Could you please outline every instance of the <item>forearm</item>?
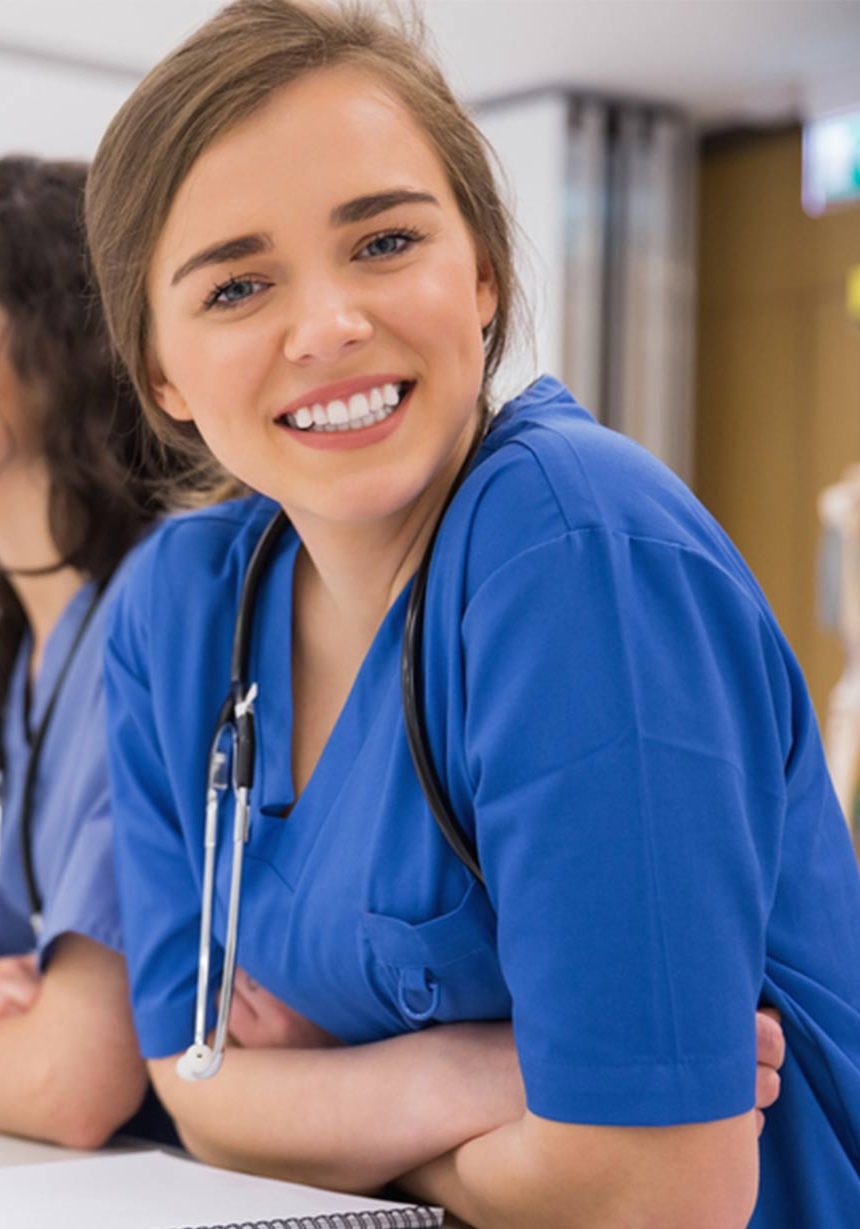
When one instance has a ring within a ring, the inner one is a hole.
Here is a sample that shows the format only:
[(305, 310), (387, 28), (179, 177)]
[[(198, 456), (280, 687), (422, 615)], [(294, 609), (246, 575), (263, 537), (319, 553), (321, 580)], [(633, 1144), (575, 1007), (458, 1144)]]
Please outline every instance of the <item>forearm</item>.
[(336, 1049), (228, 1050), (222, 1070), (214, 1080), (184, 1085), (173, 1072), (173, 1059), (151, 1064), (154, 1081), (191, 1151), (208, 1162), (339, 1189), (371, 1190), (522, 1113), (524, 1096), (507, 1024), (459, 1024), (434, 1028), (372, 1044)]
[(71, 937), (61, 941), (36, 1002), (28, 1012), (0, 1020), (0, 1132), (20, 1135), (85, 1149), (98, 1147), (135, 1111), (143, 1096), (146, 1082), (144, 1065), (136, 1051), (121, 958), (90, 941)]
[(711, 1229), (743, 1229), (751, 1214), (756, 1192), (755, 1127), (752, 1115), (717, 1123), (668, 1128), (611, 1128), (549, 1124), (568, 1134), (564, 1151), (535, 1144), (534, 1118), (528, 1116), (471, 1141), (402, 1177), (398, 1183), (415, 1197), (444, 1206), (474, 1229), (616, 1229), (622, 1225), (645, 1229), (689, 1229), (689, 1225), (706, 1225)]

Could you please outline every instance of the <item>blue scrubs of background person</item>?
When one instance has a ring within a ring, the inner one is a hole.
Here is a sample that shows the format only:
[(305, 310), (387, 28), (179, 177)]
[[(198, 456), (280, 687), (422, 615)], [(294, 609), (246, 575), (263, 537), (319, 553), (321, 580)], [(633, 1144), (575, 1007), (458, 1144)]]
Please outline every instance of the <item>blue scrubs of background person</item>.
[[(434, 756), (456, 812), (477, 839), (488, 891), (473, 881), (445, 844), (421, 796), (404, 735), (398, 674), (407, 590), (390, 607), (315, 771), (298, 800), (291, 781), (291, 579), (299, 542), (289, 532), (262, 585), (250, 674), (258, 683), (259, 773), (246, 864), (238, 959), (254, 978), (346, 1043), (369, 1042), (442, 1022), (512, 1017), (529, 1106), (535, 1114), (566, 1122), (654, 1125), (728, 1118), (752, 1105), (754, 1064), (751, 1017), (759, 998), (780, 1008), (789, 1047), (781, 1095), (762, 1136), (761, 1191), (754, 1226), (850, 1225), (860, 1209), (860, 883), (844, 821), (834, 798), (803, 679), (759, 589), (727, 539), (682, 484), (636, 446), (596, 425), (557, 381), (544, 377), (501, 412), (441, 528), (429, 584), (426, 623), (426, 710)], [(185, 1048), (192, 1018), (203, 848), (202, 805), (208, 744), (226, 685), (233, 620), (246, 564), (273, 505), (254, 497), (169, 522), (146, 544), (111, 613), (108, 659), (111, 752), (119, 814), (118, 848), (136, 1022), (144, 1054), (156, 1058)], [(215, 933), (223, 940), (231, 839), (225, 823), (219, 854)]]
[[(0, 1131), (86, 1148), (99, 1145), (136, 1112), (148, 1085), (131, 1023), (113, 859), (102, 669), (104, 593), (121, 560), (165, 505), (154, 482), (168, 473), (163, 463), (146, 454), (136, 401), (130, 389), (118, 387), (82, 237), (85, 165), (12, 157), (0, 159), (0, 777)], [(144, 1118), (136, 1118), (132, 1129), (176, 1140), (162, 1109), (154, 1101)]]
[(33, 731), (39, 727), (65, 661), (98, 589), (89, 581), (68, 602), (48, 638), (41, 668), (32, 688), (27, 678), (32, 636), (24, 635), (11, 676), (3, 712), (2, 737), (5, 765), (3, 798), (4, 821), (0, 851), (0, 956), (36, 950), (41, 964), (58, 936), (68, 933), (80, 934), (118, 952), (122, 949), (120, 920), (114, 875), (102, 671), (103, 608), (93, 616), (77, 649), (46, 734), (32, 819), (34, 867), (43, 902), (41, 933), (36, 934), (30, 925), (30, 903), (22, 867), (22, 814), (24, 781), (30, 756)]

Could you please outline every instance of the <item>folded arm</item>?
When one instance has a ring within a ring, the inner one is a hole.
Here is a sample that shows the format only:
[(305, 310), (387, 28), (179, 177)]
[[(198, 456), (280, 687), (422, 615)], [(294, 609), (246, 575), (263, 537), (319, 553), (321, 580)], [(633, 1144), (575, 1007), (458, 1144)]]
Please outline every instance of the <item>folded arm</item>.
[[(500, 1024), (468, 1024), (438, 1027), (376, 1044), (330, 1051), (338, 1043), (238, 970), (230, 1033), (243, 1050), (229, 1049), (223, 1070), (215, 1080), (187, 1086), (176, 1077), (173, 1058), (151, 1063), (155, 1085), (174, 1114), (189, 1149), (211, 1163), (352, 1190), (373, 1189), (411, 1170), (404, 1182), (417, 1195), (474, 1215), (480, 1194), (463, 1185), (461, 1170), (492, 1168), (511, 1146), (524, 1164), (523, 1139), (543, 1143), (542, 1131), (561, 1149), (568, 1143), (592, 1165), (600, 1144), (636, 1143), (644, 1155), (644, 1145), (667, 1144), (666, 1157), (678, 1163), (685, 1147), (711, 1149), (731, 1130), (720, 1124), (652, 1130), (571, 1127), (548, 1122), (525, 1113), (523, 1089), (510, 1028)], [(764, 1108), (776, 1099), (785, 1044), (778, 1022), (759, 1011), (757, 1105)], [(493, 1205), (486, 1223), (502, 1226), (499, 1209)], [(519, 1173), (513, 1186), (525, 1192), (529, 1185)], [(657, 1172), (650, 1160), (643, 1172), (650, 1180)], [(504, 1191), (504, 1181), (492, 1185), (497, 1192)], [(747, 1125), (735, 1129), (746, 1139)]]
[(150, 1062), (151, 1077), (190, 1151), (209, 1163), (352, 1191), (374, 1189), (473, 1138), (521, 1116), (524, 1108), (524, 1093), (508, 1024), (451, 1024), (366, 1045), (335, 1048), (228, 1049), (221, 1072), (212, 1080), (187, 1084), (176, 1075), (174, 1057)]
[(98, 1148), (137, 1109), (145, 1091), (145, 1068), (137, 1049), (129, 1007), (125, 967), (121, 956), (96, 942), (78, 935), (65, 935), (57, 940), (47, 970), (26, 1002), (18, 995), (19, 1010), (8, 1010), (0, 1015), (0, 1132), (22, 1135), (81, 1149)]
[(399, 1184), (419, 1198), (442, 1204), (476, 1229), (675, 1229), (707, 1224), (708, 1229), (744, 1229), (752, 1213), (757, 1193), (757, 1156), (755, 1119), (752, 1113), (715, 1122), (660, 1128), (605, 1127), (556, 1123), (526, 1113), (515, 1122), (474, 1140), (404, 1177)]

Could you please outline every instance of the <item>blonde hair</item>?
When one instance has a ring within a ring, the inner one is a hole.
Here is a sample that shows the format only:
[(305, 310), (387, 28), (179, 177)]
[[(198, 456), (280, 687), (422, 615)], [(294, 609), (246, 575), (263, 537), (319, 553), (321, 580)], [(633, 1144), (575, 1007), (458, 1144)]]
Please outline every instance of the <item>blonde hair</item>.
[(197, 466), (202, 488), (225, 479), (193, 424), (174, 422), (157, 406), (148, 377), (149, 316), (146, 289), (148, 267), (176, 194), (197, 159), (214, 140), (262, 107), (274, 92), (314, 69), (341, 64), (363, 67), (385, 82), (415, 117), (440, 157), (460, 210), (478, 248), (492, 269), (498, 292), (498, 310), (484, 334), (485, 366), (480, 405), (487, 414), (489, 385), (505, 351), (521, 294), (513, 266), (512, 221), (495, 180), (490, 146), (454, 96), (426, 47), (426, 31), (414, 7), (407, 18), (389, 6), (389, 20), (362, 0), (235, 0), (199, 29), (148, 74), (113, 119), (100, 144), (89, 175), (86, 208), (88, 236), (111, 337), (137, 391), (146, 416), (159, 439)]

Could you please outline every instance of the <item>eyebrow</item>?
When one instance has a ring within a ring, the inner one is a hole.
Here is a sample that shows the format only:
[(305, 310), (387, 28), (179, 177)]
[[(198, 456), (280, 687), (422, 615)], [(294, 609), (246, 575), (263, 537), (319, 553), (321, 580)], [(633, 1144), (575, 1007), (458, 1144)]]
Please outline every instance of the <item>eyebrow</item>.
[(215, 243), (192, 256), (175, 271), (171, 280), (171, 286), (175, 286), (183, 279), (192, 273), (206, 266), (237, 260), (271, 250), (274, 245), (271, 235), (264, 233), (254, 233)]
[[(439, 200), (431, 193), (405, 189), (400, 189), (360, 196), (337, 206), (331, 211), (329, 219), (331, 225), (338, 227), (369, 219), (381, 213), (404, 204), (431, 204), (439, 207)], [(175, 286), (186, 277), (204, 267), (241, 259), (272, 250), (274, 243), (271, 235), (263, 232), (246, 235), (215, 243), (195, 254), (182, 264), (174, 273), (171, 280), (171, 286)]]
[(412, 204), (425, 203), (440, 206), (437, 198), (430, 193), (405, 189), (400, 189), (357, 197), (334, 208), (330, 215), (331, 226), (341, 226), (371, 218), (378, 214), (404, 204)]

